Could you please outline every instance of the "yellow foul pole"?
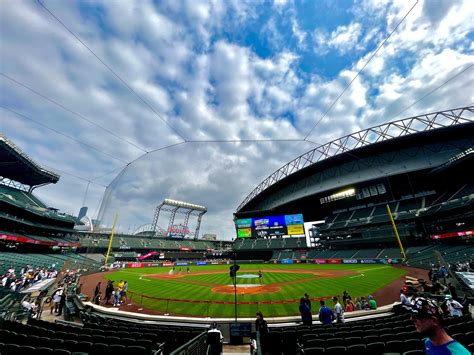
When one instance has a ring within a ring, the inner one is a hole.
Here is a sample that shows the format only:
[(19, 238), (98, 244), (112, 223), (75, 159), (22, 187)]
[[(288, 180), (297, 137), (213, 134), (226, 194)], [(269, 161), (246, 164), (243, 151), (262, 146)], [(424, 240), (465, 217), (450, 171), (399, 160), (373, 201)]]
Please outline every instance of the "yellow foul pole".
[(118, 214), (116, 214), (115, 217), (111, 232), (110, 238), (109, 239), (109, 243), (107, 253), (105, 259), (104, 265), (106, 266), (108, 261), (109, 256), (112, 245), (114, 235), (115, 231), (115, 227), (117, 222), (118, 216)]
[(401, 252), (404, 258), (405, 260), (406, 258), (406, 254), (404, 250), (403, 246), (401, 242), (399, 234), (394, 220), (393, 217), (389, 204), (386, 205), (386, 206), (388, 214), (390, 218), (394, 232), (396, 236)]

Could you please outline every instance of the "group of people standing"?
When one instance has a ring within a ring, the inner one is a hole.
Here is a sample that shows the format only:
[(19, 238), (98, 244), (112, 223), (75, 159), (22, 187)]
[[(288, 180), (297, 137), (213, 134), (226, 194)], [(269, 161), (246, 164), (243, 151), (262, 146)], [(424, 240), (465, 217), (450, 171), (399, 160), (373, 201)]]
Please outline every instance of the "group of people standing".
[[(334, 306), (332, 310), (327, 306), (325, 300), (320, 300), (320, 308), (318, 313), (318, 317), (321, 323), (325, 324), (329, 324), (335, 321), (338, 323), (344, 323), (344, 313), (359, 310), (368, 309), (373, 310), (377, 309), (377, 304), (372, 294), (367, 297), (355, 298), (353, 302), (351, 296), (344, 290), (342, 300), (342, 304), (339, 302), (339, 298), (335, 296), (332, 299)], [(311, 301), (309, 296), (306, 292), (303, 298), (301, 298), (299, 308), (303, 325), (311, 325), (313, 320), (311, 309)]]
[[(118, 306), (126, 302), (127, 297), (128, 285), (127, 281), (122, 280), (114, 287), (114, 280), (108, 280), (105, 290), (105, 300), (104, 304), (106, 305), (110, 304), (111, 298), (113, 302), (113, 306)], [(93, 303), (100, 306), (102, 299), (101, 282), (98, 282), (94, 292)]]

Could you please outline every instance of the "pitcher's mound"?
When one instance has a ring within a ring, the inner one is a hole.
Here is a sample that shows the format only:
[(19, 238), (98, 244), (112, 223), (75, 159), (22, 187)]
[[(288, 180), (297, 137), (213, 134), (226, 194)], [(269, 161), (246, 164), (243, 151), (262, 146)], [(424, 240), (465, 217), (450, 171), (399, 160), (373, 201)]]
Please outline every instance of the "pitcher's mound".
[[(237, 285), (237, 294), (241, 295), (260, 294), (268, 293), (272, 293), (280, 291), (280, 287), (271, 285)], [(212, 293), (229, 294), (234, 294), (234, 285), (221, 285), (223, 286), (218, 286), (211, 289)]]

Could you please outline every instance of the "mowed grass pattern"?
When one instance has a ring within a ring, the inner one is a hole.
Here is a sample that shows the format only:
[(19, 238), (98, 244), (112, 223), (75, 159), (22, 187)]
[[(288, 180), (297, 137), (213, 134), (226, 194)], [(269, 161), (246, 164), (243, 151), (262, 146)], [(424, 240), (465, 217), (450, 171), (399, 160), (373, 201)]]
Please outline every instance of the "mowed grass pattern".
[[(286, 285), (278, 285), (280, 290), (273, 293), (253, 294), (242, 295), (237, 291), (237, 302), (255, 302), (256, 304), (238, 304), (238, 317), (253, 317), (256, 311), (260, 310), (267, 316), (281, 316), (298, 315), (299, 298), (306, 292), (313, 298), (329, 298), (335, 295), (341, 295), (345, 289), (354, 297), (366, 296), (392, 282), (405, 274), (405, 270), (387, 265), (332, 265), (298, 264), (293, 265), (271, 264), (254, 265), (250, 264), (243, 264), (237, 275), (250, 274), (257, 274), (259, 269), (264, 272), (263, 283), (267, 285), (273, 284), (290, 283)], [(234, 304), (218, 304), (213, 302), (234, 302), (234, 294), (221, 294), (210, 291), (215, 286), (232, 284), (229, 274), (229, 265), (210, 265), (208, 266), (191, 266), (191, 274), (186, 274), (183, 267), (180, 274), (185, 276), (166, 280), (146, 277), (155, 274), (168, 274), (171, 268), (167, 267), (157, 268), (131, 269), (120, 270), (104, 278), (110, 278), (116, 281), (127, 280), (129, 284), (129, 291), (133, 291), (132, 302), (145, 308), (175, 315), (183, 315), (213, 317), (234, 317)], [(298, 273), (307, 270), (317, 272), (321, 270), (348, 271), (353, 273), (349, 276), (323, 277), (307, 273)], [(238, 278), (238, 284), (259, 284), (259, 278), (242, 279)], [(295, 302), (288, 304), (260, 304), (264, 302), (287, 301), (294, 300)], [(137, 294), (153, 297), (168, 299), (158, 300), (137, 296)], [(190, 303), (185, 300), (194, 300), (205, 301), (202, 303)], [(212, 272), (209, 274), (199, 274), (193, 275), (193, 272)], [(332, 301), (328, 301), (328, 305), (332, 306)]]

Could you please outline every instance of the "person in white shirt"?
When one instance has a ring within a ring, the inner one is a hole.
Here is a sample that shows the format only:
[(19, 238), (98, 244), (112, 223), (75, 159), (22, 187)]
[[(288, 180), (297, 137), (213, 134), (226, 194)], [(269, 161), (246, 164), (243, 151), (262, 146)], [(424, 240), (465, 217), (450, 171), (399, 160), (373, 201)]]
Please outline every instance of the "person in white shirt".
[(340, 303), (339, 302), (337, 297), (333, 297), (333, 300), (335, 304), (334, 309), (334, 313), (336, 321), (336, 323), (343, 323), (345, 322), (344, 317), (344, 310)]
[(462, 312), (463, 306), (457, 301), (453, 299), (451, 295), (447, 295), (446, 298), (446, 303), (451, 316), (454, 317), (460, 317), (462, 316)]
[(220, 339), (221, 343), (222, 343), (224, 339), (222, 334), (220, 330), (218, 329), (217, 328), (217, 323), (215, 322), (213, 322), (211, 326), (211, 329), (207, 332), (210, 333), (219, 333), (220, 337)]

